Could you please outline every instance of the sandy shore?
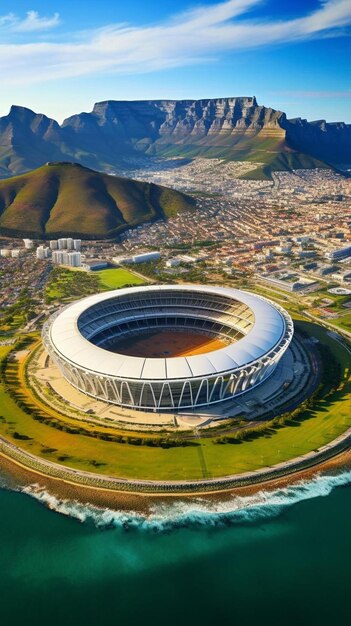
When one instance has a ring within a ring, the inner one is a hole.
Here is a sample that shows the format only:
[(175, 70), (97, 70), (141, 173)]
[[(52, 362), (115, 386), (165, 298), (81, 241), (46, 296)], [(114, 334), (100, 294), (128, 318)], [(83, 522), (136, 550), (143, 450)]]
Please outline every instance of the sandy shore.
[(199, 496), (209, 502), (224, 502), (230, 500), (234, 495), (243, 496), (248, 496), (263, 490), (270, 491), (289, 486), (302, 480), (307, 480), (320, 473), (331, 473), (351, 468), (351, 449), (312, 468), (300, 471), (284, 477), (255, 484), (250, 486), (233, 488), (216, 492), (203, 492), (187, 494), (172, 494), (166, 495), (130, 493), (79, 485), (37, 473), (0, 454), (0, 471), (9, 487), (16, 488), (36, 484), (61, 500), (75, 500), (83, 504), (91, 504), (103, 508), (108, 508), (120, 511), (134, 511), (147, 516), (155, 503), (162, 504), (178, 501), (187, 501), (196, 500)]

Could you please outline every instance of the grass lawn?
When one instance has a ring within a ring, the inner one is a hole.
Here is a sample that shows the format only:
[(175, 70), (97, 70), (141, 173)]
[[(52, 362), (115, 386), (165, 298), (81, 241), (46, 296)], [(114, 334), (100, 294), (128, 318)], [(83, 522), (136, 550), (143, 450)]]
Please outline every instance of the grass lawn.
[(344, 315), (343, 315), (338, 318), (336, 318), (328, 320), (328, 322), (349, 332), (351, 332), (351, 312)]
[[(10, 345), (9, 346), (3, 345), (2, 347), (0, 344), (0, 360), (1, 360), (15, 347)], [(0, 406), (1, 408), (1, 403)]]
[(100, 283), (103, 288), (112, 289), (123, 287), (127, 285), (140, 285), (145, 283), (145, 281), (137, 275), (130, 271), (126, 269), (122, 268), (111, 268), (95, 272), (94, 273), (99, 277)]
[(46, 288), (46, 296), (49, 302), (56, 301), (65, 302), (74, 300), (102, 291), (123, 287), (127, 285), (136, 285), (145, 284), (144, 280), (129, 270), (121, 268), (113, 268), (95, 272), (89, 272), (78, 269), (78, 270), (59, 267), (54, 269)]
[[(265, 436), (235, 444), (216, 444), (210, 439), (200, 439), (197, 446), (163, 449), (108, 442), (78, 434), (69, 434), (37, 421), (23, 412), (0, 386), (0, 404), (1, 408), (0, 433), (21, 447), (39, 456), (79, 469), (98, 472), (126, 478), (163, 479), (191, 479), (240, 473), (275, 464), (313, 450), (329, 442), (351, 426), (351, 405), (350, 354), (345, 347), (331, 339), (320, 326), (306, 322), (304, 326), (308, 332), (330, 347), (341, 366), (344, 377), (339, 388), (332, 397), (320, 401), (314, 411), (309, 411), (293, 424), (269, 431)], [(31, 439), (18, 441), (14, 436), (15, 431)], [(0, 351), (0, 356), (6, 354), (7, 348)]]

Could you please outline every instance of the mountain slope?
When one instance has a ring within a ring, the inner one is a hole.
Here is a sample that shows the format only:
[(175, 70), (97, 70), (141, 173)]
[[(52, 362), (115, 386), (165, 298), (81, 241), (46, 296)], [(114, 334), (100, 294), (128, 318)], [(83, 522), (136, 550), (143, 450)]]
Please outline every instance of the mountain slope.
[(62, 132), (58, 123), (42, 114), (36, 114), (32, 111), (23, 107), (12, 106), (9, 115), (0, 118), (0, 176), (6, 176), (30, 170), (50, 160), (62, 160), (65, 153), (61, 148), (61, 138)]
[(128, 227), (158, 218), (165, 218), (179, 211), (193, 208), (195, 204), (193, 199), (176, 191), (160, 186), (102, 174), (77, 164), (53, 162), (24, 175), (0, 181), (0, 232), (9, 235), (51, 237), (67, 234), (90, 238), (112, 237)]
[(126, 166), (124, 160), (136, 155), (174, 157), (191, 157), (199, 156), (251, 161), (265, 164), (261, 171), (266, 175), (275, 170), (304, 167), (324, 167), (329, 164), (351, 163), (351, 125), (340, 123), (331, 124), (324, 121), (309, 122), (300, 118), (289, 120), (283, 112), (259, 105), (254, 97), (225, 98), (196, 100), (105, 101), (95, 104), (92, 112), (77, 114), (65, 120), (61, 126), (52, 120), (22, 107), (12, 107), (9, 115), (0, 119), (0, 177), (16, 174), (41, 165), (48, 160), (73, 160), (92, 168), (110, 172)]

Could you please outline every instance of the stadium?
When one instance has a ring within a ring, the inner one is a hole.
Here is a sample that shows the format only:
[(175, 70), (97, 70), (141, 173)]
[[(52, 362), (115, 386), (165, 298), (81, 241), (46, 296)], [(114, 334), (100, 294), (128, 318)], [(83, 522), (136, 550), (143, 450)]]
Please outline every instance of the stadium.
[(236, 397), (259, 385), (273, 374), (293, 338), (293, 323), (287, 312), (276, 304), (251, 293), (231, 288), (197, 285), (155, 285), (121, 289), (88, 297), (71, 304), (54, 314), (44, 325), (43, 341), (47, 351), (67, 381), (82, 392), (95, 398), (124, 407), (146, 411), (176, 411), (210, 405)]

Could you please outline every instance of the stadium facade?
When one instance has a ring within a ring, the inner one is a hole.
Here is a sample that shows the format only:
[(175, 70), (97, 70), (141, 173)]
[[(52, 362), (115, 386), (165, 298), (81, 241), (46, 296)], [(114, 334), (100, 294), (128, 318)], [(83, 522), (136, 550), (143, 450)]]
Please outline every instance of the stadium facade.
[[(126, 407), (148, 411), (176, 411), (214, 404), (240, 395), (260, 384), (271, 376), (288, 347), (293, 336), (293, 323), (287, 312), (276, 304), (251, 293), (230, 288), (196, 285), (160, 285), (121, 289), (88, 297), (69, 305), (50, 318), (43, 328), (43, 342), (49, 354), (69, 383), (86, 394), (98, 399)], [(142, 333), (164, 330), (198, 333), (222, 340), (224, 347), (198, 355), (157, 358), (147, 356), (131, 356), (111, 351), (111, 346), (116, 345), (116, 339), (139, 337)]]

